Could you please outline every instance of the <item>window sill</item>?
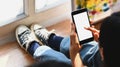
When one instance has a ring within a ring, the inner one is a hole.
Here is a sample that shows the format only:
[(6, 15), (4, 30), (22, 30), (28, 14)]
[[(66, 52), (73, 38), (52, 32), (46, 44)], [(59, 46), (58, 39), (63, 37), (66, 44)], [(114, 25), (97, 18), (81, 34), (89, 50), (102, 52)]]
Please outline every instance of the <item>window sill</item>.
[(24, 14), (20, 14), (22, 15), (19, 15), (16, 17), (12, 19), (10, 19), (4, 22), (0, 22), (0, 27), (4, 26), (8, 24), (16, 21), (22, 19), (26, 17), (26, 15)]

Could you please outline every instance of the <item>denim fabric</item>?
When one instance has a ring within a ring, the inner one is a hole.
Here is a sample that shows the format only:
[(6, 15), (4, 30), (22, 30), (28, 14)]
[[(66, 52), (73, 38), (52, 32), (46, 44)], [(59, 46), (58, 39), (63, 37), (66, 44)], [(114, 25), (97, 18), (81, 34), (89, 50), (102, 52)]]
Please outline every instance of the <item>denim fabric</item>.
[[(35, 56), (33, 57), (39, 61), (55, 60), (56, 60), (60, 62), (64, 62), (70, 64), (71, 64), (71, 60), (69, 58), (69, 53), (70, 41), (70, 37), (68, 37), (70, 36), (66, 37), (61, 41), (60, 46), (60, 52), (54, 50), (47, 46), (41, 46), (37, 48), (33, 56)], [(94, 41), (88, 43), (84, 44), (83, 43), (82, 51), (81, 49), (80, 53), (83, 63), (89, 67), (103, 67), (101, 66), (102, 64), (101, 59), (99, 51), (98, 43)]]
[[(100, 55), (98, 43), (95, 41), (93, 41), (82, 45), (82, 49), (81, 49), (80, 53), (83, 63), (89, 67), (102, 67), (101, 64), (102, 66), (101, 56)], [(69, 37), (65, 37), (62, 41), (60, 45), (60, 52), (64, 54), (69, 58), (69, 53), (70, 41), (70, 37), (68, 36)]]
[(66, 57), (63, 53), (56, 51), (47, 46), (41, 46), (37, 48), (33, 56), (37, 61), (43, 62), (51, 60), (55, 61), (53, 60), (60, 62), (65, 62), (66, 64), (70, 64), (71, 66), (71, 60)]

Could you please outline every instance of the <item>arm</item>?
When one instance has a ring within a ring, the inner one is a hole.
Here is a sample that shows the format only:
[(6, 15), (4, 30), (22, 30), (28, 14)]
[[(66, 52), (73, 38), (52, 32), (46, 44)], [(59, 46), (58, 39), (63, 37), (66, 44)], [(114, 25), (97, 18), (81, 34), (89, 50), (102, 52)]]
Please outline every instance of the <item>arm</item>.
[(83, 65), (82, 61), (80, 57), (79, 50), (80, 52), (81, 47), (77, 41), (76, 40), (76, 34), (73, 34), (69, 37), (71, 37), (71, 41), (70, 50), (70, 56), (72, 63), (73, 67), (83, 67)]
[(72, 23), (72, 32), (70, 36), (71, 40), (70, 43), (71, 41), (70, 50), (70, 56), (72, 63), (73, 67), (83, 67), (83, 65), (82, 61), (80, 57), (79, 50), (80, 52), (81, 46), (79, 45), (79, 41), (78, 41), (76, 33), (74, 31), (74, 25)]

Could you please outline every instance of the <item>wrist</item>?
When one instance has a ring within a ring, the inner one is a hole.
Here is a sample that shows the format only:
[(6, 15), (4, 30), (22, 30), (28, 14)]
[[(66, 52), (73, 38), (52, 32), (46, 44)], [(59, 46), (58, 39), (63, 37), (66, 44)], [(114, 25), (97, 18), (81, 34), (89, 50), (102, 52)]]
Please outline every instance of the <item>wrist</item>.
[(73, 67), (83, 67), (82, 61), (80, 57), (80, 54), (78, 53), (75, 55), (70, 55)]

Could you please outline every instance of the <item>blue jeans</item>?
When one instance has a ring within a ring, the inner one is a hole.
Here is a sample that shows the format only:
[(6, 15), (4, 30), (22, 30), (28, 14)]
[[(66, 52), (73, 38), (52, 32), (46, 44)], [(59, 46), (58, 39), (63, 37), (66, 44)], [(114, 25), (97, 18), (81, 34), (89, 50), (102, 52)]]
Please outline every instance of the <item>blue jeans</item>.
[[(70, 37), (69, 36), (64, 38), (60, 41), (59, 40), (60, 44), (59, 48), (61, 49), (58, 50), (53, 49), (52, 50), (53, 46), (52, 47), (46, 46), (41, 46), (37, 48), (33, 54), (33, 57), (37, 60), (41, 62), (43, 61), (54, 60), (61, 62), (64, 62), (71, 65), (71, 61), (69, 57), (69, 53), (70, 41)], [(94, 41), (84, 44), (83, 45), (82, 50), (80, 52), (81, 58), (84, 64), (88, 66), (89, 67), (102, 67), (102, 63), (99, 51), (98, 43)]]

